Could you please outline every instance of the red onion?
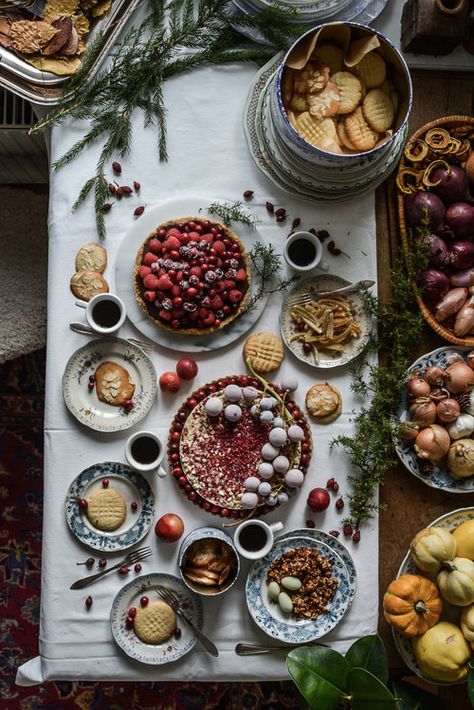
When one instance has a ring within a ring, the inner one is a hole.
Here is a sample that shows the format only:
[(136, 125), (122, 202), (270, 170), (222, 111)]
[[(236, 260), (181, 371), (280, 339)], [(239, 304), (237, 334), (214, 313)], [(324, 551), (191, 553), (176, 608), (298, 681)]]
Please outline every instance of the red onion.
[(447, 209), (445, 217), (447, 223), (457, 238), (464, 237), (474, 239), (474, 207), (464, 202), (456, 202)]
[(453, 287), (464, 287), (468, 288), (474, 285), (474, 268), (470, 268), (464, 270), (455, 272), (450, 275), (450, 282)]
[(435, 267), (440, 267), (446, 264), (448, 259), (448, 249), (443, 239), (436, 234), (432, 233), (433, 234), (422, 236), (417, 236), (417, 240), (426, 246), (430, 255), (429, 265)]
[(449, 252), (449, 261), (452, 266), (459, 269), (467, 269), (474, 265), (474, 243), (466, 240), (458, 240), (460, 241), (455, 241), (450, 245)]
[(427, 222), (428, 226), (434, 231), (439, 227), (443, 225), (445, 214), (445, 208), (441, 199), (432, 193), (422, 191), (418, 191), (407, 196), (405, 200), (406, 218), (411, 227), (417, 227)]
[(450, 287), (449, 277), (444, 272), (434, 269), (427, 269), (422, 272), (420, 276), (420, 285), (423, 291), (423, 294), (426, 299), (432, 301), (436, 301), (443, 297), (448, 291)]
[(470, 194), (467, 176), (464, 170), (459, 166), (455, 165), (451, 165), (449, 170), (442, 166), (435, 168), (431, 173), (430, 178), (433, 183), (440, 182), (431, 188), (433, 193), (436, 195), (447, 205), (463, 201), (472, 203), (473, 199)]

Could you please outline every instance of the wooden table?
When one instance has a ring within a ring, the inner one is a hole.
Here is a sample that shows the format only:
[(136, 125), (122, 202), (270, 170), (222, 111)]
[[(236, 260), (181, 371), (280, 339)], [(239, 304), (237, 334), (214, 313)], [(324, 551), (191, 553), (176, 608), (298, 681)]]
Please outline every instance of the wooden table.
[[(380, 501), (387, 503), (387, 509), (380, 514), (380, 570), (379, 575), (380, 597), (380, 610), (383, 594), (389, 583), (393, 579), (415, 533), (442, 514), (460, 507), (474, 506), (474, 494), (452, 494), (432, 489), (410, 474), (400, 463), (387, 475), (385, 484), (380, 491)], [(422, 125), (438, 117), (455, 114), (474, 115), (474, 73), (454, 73), (418, 71), (412, 71), (414, 90), (414, 100), (409, 135)], [(377, 192), (377, 229), (379, 296), (384, 299), (390, 299), (389, 270), (388, 264), (393, 265), (397, 257), (399, 241), (396, 212), (395, 187), (393, 178)], [(392, 675), (398, 677), (411, 675), (394, 646), (390, 629), (381, 612), (379, 629), (387, 648)], [(468, 700), (466, 686), (439, 687), (425, 684), (425, 688), (445, 699), (457, 710), (468, 710), (471, 706)], [(420, 355), (445, 344), (426, 324), (423, 338), (417, 351), (413, 355), (413, 360)]]

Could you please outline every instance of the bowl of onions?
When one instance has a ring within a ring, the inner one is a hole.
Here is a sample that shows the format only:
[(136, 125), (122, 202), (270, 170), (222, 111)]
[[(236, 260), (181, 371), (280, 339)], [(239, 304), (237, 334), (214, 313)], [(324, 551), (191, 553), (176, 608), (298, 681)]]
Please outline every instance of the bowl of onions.
[(443, 347), (424, 355), (414, 362), (407, 372), (405, 394), (397, 415), (399, 425), (395, 445), (397, 455), (408, 471), (429, 486), (454, 493), (474, 492), (474, 352), (466, 348)]
[(427, 322), (441, 337), (454, 344), (474, 347), (474, 117), (452, 116), (435, 120), (416, 131), (407, 142), (397, 175), (398, 207), (403, 249), (406, 257), (420, 251), (427, 256), (428, 262), (419, 275), (417, 286), (417, 298), (420, 309)]

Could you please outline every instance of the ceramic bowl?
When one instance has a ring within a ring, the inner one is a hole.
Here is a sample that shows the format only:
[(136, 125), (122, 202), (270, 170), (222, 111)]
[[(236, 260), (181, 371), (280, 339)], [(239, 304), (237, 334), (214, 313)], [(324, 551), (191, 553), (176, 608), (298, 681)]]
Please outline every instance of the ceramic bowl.
[[(210, 527), (203, 527), (195, 530), (188, 534), (181, 544), (178, 559), (178, 564), (181, 577), (185, 585), (194, 592), (207, 597), (214, 597), (219, 596), (227, 591), (233, 586), (237, 579), (240, 571), (240, 559), (231, 537), (218, 528)], [(183, 569), (185, 565), (187, 555), (193, 545), (207, 539), (220, 541), (229, 547), (233, 555), (232, 570), (224, 583), (218, 587), (204, 585), (189, 579), (184, 573)]]

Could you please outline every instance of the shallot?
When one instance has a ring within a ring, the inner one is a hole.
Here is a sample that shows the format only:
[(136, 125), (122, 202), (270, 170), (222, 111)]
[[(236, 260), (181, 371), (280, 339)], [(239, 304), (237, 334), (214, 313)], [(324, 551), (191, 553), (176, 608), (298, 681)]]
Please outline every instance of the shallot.
[(403, 439), (410, 440), (416, 439), (420, 430), (419, 426), (415, 422), (407, 421), (401, 424), (400, 430), (399, 434)]
[(427, 381), (423, 379), (418, 375), (415, 374), (410, 377), (407, 384), (407, 388), (409, 397), (415, 399), (419, 397), (425, 397), (429, 396), (431, 390), (430, 386)]
[(471, 331), (474, 326), (474, 296), (470, 296), (470, 297), (458, 312), (456, 316), (454, 327), (454, 334), (458, 337), (462, 337)]
[(456, 202), (447, 209), (445, 218), (447, 224), (457, 238), (474, 238), (474, 206), (465, 202)]
[(474, 285), (474, 269), (472, 266), (471, 268), (452, 273), (450, 276), (450, 280), (451, 286), (456, 287), (464, 287), (468, 288)]
[(431, 401), (428, 397), (420, 397), (413, 402), (410, 407), (410, 413), (412, 420), (421, 425), (422, 426), (426, 426), (435, 422), (437, 409), (435, 403)]
[(415, 452), (419, 458), (434, 461), (441, 460), (447, 453), (449, 449), (451, 441), (448, 433), (444, 427), (436, 424), (432, 424), (422, 429), (419, 433), (415, 441)]
[(427, 368), (424, 373), (424, 377), (429, 384), (433, 386), (441, 387), (443, 385), (445, 372), (443, 368), (438, 365), (434, 365)]
[(455, 421), (459, 417), (460, 413), (460, 406), (456, 399), (449, 398), (441, 401), (437, 404), (436, 411), (438, 420), (444, 423), (450, 423)]
[(474, 386), (474, 372), (466, 363), (457, 362), (447, 367), (445, 373), (445, 387), (453, 394), (461, 394), (470, 391)]
[(448, 291), (440, 301), (436, 305), (434, 311), (435, 318), (439, 322), (443, 322), (457, 313), (462, 307), (466, 301), (468, 296), (468, 290), (465, 288), (456, 288)]

